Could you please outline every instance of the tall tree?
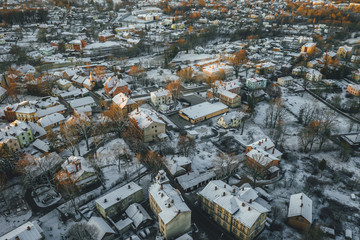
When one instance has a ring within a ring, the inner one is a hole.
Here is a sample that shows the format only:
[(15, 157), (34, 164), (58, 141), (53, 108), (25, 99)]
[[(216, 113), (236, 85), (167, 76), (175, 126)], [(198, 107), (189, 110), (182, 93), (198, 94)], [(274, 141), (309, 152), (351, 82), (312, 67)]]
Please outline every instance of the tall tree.
[(239, 74), (240, 67), (248, 61), (247, 58), (247, 54), (246, 50), (240, 50), (239, 52), (235, 52), (234, 54), (229, 57), (229, 61), (231, 64), (235, 73), (236, 78), (238, 78)]

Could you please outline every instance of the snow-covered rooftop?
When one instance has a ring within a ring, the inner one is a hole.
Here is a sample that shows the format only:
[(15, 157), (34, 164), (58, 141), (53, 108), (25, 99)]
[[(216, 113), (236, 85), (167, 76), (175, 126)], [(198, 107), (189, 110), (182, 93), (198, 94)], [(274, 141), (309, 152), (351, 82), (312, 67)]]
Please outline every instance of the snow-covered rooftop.
[(225, 104), (218, 102), (214, 103), (204, 102), (205, 103), (198, 104), (184, 109), (180, 111), (183, 114), (187, 116), (192, 119), (197, 119), (225, 109), (229, 109), (228, 108)]
[(288, 217), (301, 216), (308, 220), (311, 225), (312, 221), (312, 200), (303, 193), (297, 193), (299, 194), (294, 194), (290, 196), (290, 201), (289, 206)]

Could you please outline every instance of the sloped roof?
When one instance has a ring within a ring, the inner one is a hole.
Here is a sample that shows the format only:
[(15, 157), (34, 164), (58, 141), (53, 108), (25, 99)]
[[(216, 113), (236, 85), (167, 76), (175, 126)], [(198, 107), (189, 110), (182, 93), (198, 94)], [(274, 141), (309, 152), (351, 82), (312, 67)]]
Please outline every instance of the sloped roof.
[(312, 200), (303, 193), (297, 193), (299, 194), (294, 194), (290, 196), (290, 201), (289, 206), (288, 217), (301, 216), (305, 218), (311, 225), (312, 221)]

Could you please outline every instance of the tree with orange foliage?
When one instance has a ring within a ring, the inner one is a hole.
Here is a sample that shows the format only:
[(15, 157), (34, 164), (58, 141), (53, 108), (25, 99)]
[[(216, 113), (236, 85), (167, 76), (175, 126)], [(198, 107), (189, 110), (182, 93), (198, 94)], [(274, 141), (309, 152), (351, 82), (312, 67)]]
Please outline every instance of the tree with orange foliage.
[(75, 183), (74, 179), (72, 174), (65, 170), (60, 170), (60, 171), (56, 173), (55, 178), (56, 187), (59, 192), (61, 192), (66, 195), (69, 199), (75, 211), (79, 210), (78, 209), (77, 205), (75, 200), (79, 190)]
[(181, 85), (180, 79), (176, 80), (177, 81), (172, 80), (166, 87), (166, 89), (170, 91), (172, 94), (173, 101), (176, 102), (176, 100), (178, 97), (180, 93)]
[(229, 61), (233, 67), (235, 74), (236, 78), (238, 78), (239, 72), (241, 65), (245, 64), (248, 60), (247, 59), (247, 54), (246, 50), (240, 50), (239, 52), (235, 52), (232, 56), (229, 57)]
[(181, 81), (186, 83), (191, 82), (194, 80), (194, 72), (192, 68), (190, 67), (186, 67), (188, 68), (185, 68), (177, 72), (177, 74), (180, 78)]
[(137, 65), (133, 65), (135, 66), (130, 67), (130, 69), (128, 73), (135, 81), (136, 83), (140, 80), (144, 78), (145, 73), (145, 69), (142, 67)]
[(111, 128), (115, 128), (120, 135), (127, 124), (128, 122), (128, 117), (124, 115), (120, 108), (117, 105), (113, 104), (110, 107), (110, 109), (104, 112), (103, 111), (103, 115), (109, 119), (110, 121), (108, 126)]
[(186, 157), (188, 157), (193, 154), (194, 154), (195, 150), (196, 150), (195, 146), (195, 142), (194, 138), (182, 135), (179, 135), (178, 143), (177, 146), (180, 153)]
[(149, 150), (146, 154), (142, 160), (142, 161), (151, 173), (151, 179), (153, 179), (160, 169), (162, 169), (164, 165), (164, 159), (159, 153)]
[(98, 66), (93, 69), (94, 77), (96, 81), (97, 84), (102, 84), (103, 80), (105, 77), (105, 75), (106, 71), (104, 66)]

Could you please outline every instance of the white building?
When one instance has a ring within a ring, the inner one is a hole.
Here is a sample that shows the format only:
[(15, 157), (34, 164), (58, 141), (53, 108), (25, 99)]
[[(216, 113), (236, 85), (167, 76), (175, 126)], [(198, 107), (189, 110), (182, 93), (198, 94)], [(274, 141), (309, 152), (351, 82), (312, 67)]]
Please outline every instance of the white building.
[(158, 107), (163, 104), (166, 105), (168, 105), (172, 103), (172, 95), (169, 90), (167, 90), (162, 88), (150, 93), (151, 100), (152, 104), (156, 107)]

